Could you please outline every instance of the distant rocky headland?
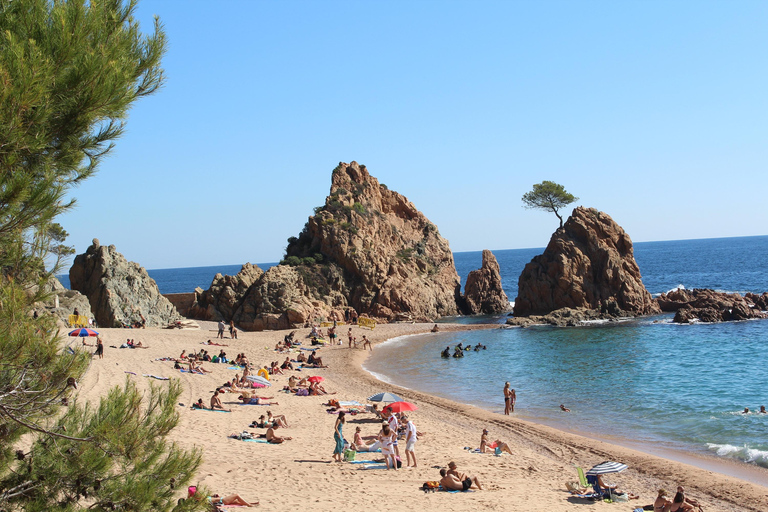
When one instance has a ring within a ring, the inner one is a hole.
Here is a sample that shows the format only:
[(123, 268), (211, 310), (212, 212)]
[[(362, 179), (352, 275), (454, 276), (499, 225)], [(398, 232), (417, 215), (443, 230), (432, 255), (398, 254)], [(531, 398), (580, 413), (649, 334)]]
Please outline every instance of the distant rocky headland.
[[(166, 326), (182, 320), (176, 305), (187, 318), (231, 322), (243, 330), (287, 329), (318, 321), (343, 320), (349, 311), (384, 321), (431, 321), (444, 316), (507, 313), (510, 303), (502, 287), (498, 262), (490, 250), (483, 251), (481, 268), (469, 273), (463, 294), (448, 241), (440, 235), (439, 229), (403, 195), (391, 190), (370, 175), (365, 165), (341, 163), (332, 171), (330, 192), (323, 206), (317, 207), (299, 235), (290, 237), (283, 261), (266, 271), (247, 262), (235, 276), (217, 274), (207, 290), (197, 288), (193, 293), (164, 297), (142, 266), (128, 261), (112, 246), (102, 246), (96, 238), (84, 254), (77, 255), (70, 271), (71, 290), (66, 290), (57, 282), (51, 284), (59, 299), (47, 308), (64, 320), (77, 307), (82, 315), (93, 316), (100, 326)], [(592, 208), (576, 207), (562, 228), (556, 229), (543, 253), (526, 265), (519, 278), (513, 315), (506, 323), (518, 326), (545, 323), (563, 326), (579, 325), (588, 320), (611, 320), (676, 311), (674, 322), (714, 322), (768, 317), (768, 294), (743, 296), (704, 290), (674, 290), (654, 300), (643, 285), (630, 237), (609, 215)]]

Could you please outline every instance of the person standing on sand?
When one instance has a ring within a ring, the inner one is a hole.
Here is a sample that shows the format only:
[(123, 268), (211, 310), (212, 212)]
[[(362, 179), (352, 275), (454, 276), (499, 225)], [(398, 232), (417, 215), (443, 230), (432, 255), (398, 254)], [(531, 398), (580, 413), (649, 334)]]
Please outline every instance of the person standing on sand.
[(99, 359), (103, 359), (103, 343), (100, 337), (97, 337), (97, 347), (95, 352), (94, 355), (98, 355)]
[(416, 459), (414, 449), (417, 438), (417, 430), (413, 422), (409, 418), (408, 416), (404, 416), (403, 419), (406, 423), (406, 446), (405, 450), (406, 454), (406, 467), (410, 467), (411, 458), (413, 461), (413, 468), (417, 467)]
[(504, 414), (508, 415), (512, 412), (514, 412), (514, 403), (513, 398), (514, 394), (514, 390), (510, 388), (510, 382), (506, 382), (504, 386), (503, 391), (505, 403), (505, 410)]
[(221, 338), (222, 340), (224, 334), (225, 324), (223, 320), (218, 321), (218, 328), (217, 339)]
[(365, 350), (366, 346), (368, 347), (369, 351), (372, 351), (372, 346), (370, 341), (365, 334), (362, 336), (363, 344), (363, 350)]
[(343, 425), (345, 422), (345, 414), (342, 410), (338, 415), (334, 428), (334, 432), (335, 448), (333, 453), (333, 457), (335, 462), (342, 462), (344, 443), (343, 432), (342, 434)]

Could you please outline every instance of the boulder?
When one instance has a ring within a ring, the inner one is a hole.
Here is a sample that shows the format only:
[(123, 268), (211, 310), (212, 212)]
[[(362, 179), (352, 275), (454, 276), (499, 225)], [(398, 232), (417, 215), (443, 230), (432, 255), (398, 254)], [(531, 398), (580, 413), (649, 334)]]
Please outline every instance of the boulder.
[(234, 317), (235, 311), (240, 307), (240, 302), (250, 288), (264, 272), (257, 266), (246, 262), (236, 276), (223, 275), (217, 272), (208, 290), (204, 291), (199, 288), (195, 290), (195, 299), (187, 313), (188, 317), (204, 320), (217, 321), (222, 320), (229, 321)]
[(731, 293), (721, 292), (710, 289), (677, 289), (670, 292), (663, 294), (657, 299), (663, 311), (677, 311), (672, 322), (679, 323), (689, 323), (695, 321), (712, 323), (717, 322), (768, 318), (768, 314), (765, 310), (768, 305), (768, 292), (761, 295), (750, 293), (743, 296), (737, 293)]
[(66, 289), (54, 276), (46, 286), (45, 291), (51, 293), (50, 299), (42, 303), (36, 305), (35, 307), (54, 315), (66, 326), (70, 315), (74, 314), (75, 309), (82, 316), (88, 318), (92, 318), (93, 314), (87, 297), (75, 290)]
[(471, 271), (466, 280), (464, 296), (466, 314), (491, 314), (502, 313), (510, 309), (509, 301), (502, 287), (499, 265), (491, 250), (483, 250), (482, 257), (482, 265), (480, 269)]
[(544, 252), (527, 264), (520, 276), (518, 284), (519, 293), (515, 301), (514, 312), (515, 316), (543, 315), (564, 308), (598, 310), (604, 316), (646, 315), (660, 313), (660, 308), (643, 285), (639, 268), (633, 256), (633, 246), (630, 238), (619, 225), (606, 214), (590, 208), (577, 207), (562, 228), (557, 229)]
[(87, 297), (96, 320), (101, 327), (119, 327), (140, 324), (148, 327), (157, 326), (165, 326), (180, 319), (180, 315), (169, 301), (160, 294), (156, 283), (147, 273), (145, 269), (136, 263), (127, 261), (123, 255), (118, 253), (114, 245), (101, 246), (96, 238), (84, 254), (77, 255), (69, 273), (72, 289), (79, 291)]

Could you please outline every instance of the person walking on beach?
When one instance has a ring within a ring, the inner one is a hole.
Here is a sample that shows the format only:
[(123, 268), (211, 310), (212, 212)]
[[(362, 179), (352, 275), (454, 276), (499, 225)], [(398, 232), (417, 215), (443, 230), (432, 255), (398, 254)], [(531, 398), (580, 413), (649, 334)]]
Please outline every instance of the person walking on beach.
[(342, 462), (343, 453), (344, 445), (344, 440), (342, 432), (343, 425), (345, 422), (345, 414), (342, 410), (338, 415), (334, 428), (334, 432), (335, 448), (333, 453), (333, 457), (335, 462)]
[(95, 352), (94, 355), (98, 355), (99, 359), (103, 359), (103, 343), (101, 338), (97, 336), (97, 347)]
[(217, 339), (221, 338), (222, 340), (224, 334), (225, 324), (223, 320), (218, 321), (218, 330)]
[(366, 346), (368, 347), (369, 351), (372, 351), (372, 346), (370, 341), (365, 334), (362, 336), (363, 344), (363, 350), (365, 350)]
[(405, 450), (406, 454), (406, 467), (410, 467), (412, 458), (413, 461), (413, 468), (417, 467), (416, 459), (414, 449), (417, 438), (417, 430), (413, 422), (409, 418), (408, 416), (404, 416), (403, 420), (406, 421), (406, 446)]
[(515, 394), (515, 390), (510, 388), (510, 382), (506, 382), (503, 389), (505, 404), (505, 410), (504, 414), (508, 415), (512, 412), (514, 412)]

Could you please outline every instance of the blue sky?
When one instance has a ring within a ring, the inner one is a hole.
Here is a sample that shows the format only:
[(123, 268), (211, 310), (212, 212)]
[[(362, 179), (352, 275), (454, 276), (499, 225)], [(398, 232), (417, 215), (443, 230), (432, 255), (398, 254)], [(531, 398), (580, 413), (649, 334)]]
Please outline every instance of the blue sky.
[(341, 161), (365, 164), (374, 177), (407, 197), (436, 224), (454, 251), (543, 247), (559, 223), (553, 214), (522, 209), (521, 196), (542, 179), (556, 181), (581, 199), (575, 204), (598, 208), (612, 216), (637, 241), (764, 235), (768, 224), (766, 161), (768, 156), (768, 39), (766, 2), (554, 2), (426, 1), (224, 2), (142, 0), (137, 15), (148, 32), (154, 13), (161, 17), (169, 42), (165, 88), (134, 106), (125, 133), (96, 176), (71, 192), (79, 206), (60, 218), (79, 254), (97, 237), (148, 269), (276, 261), (282, 257), (287, 237), (298, 235), (314, 206), (321, 205), (329, 191), (331, 170)]

